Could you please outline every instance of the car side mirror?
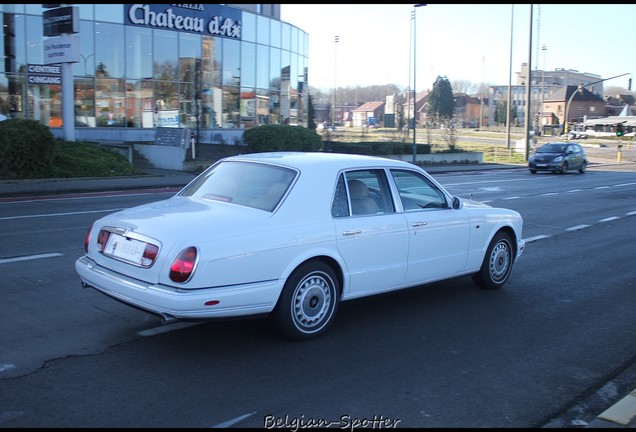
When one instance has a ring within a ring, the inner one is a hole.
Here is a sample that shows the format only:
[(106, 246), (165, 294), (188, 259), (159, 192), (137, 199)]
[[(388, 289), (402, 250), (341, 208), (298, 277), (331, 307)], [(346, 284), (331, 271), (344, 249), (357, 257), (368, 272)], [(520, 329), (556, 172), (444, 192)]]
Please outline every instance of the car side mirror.
[(452, 208), (456, 210), (461, 209), (463, 206), (463, 202), (461, 198), (457, 197), (453, 197), (452, 202)]

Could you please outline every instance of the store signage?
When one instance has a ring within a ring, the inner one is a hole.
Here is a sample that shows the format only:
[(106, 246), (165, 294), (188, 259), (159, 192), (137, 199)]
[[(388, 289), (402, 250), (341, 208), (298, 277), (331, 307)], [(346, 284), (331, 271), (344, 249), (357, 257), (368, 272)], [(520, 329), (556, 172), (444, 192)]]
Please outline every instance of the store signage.
[(64, 63), (75, 63), (79, 62), (79, 38), (76, 36), (59, 36), (57, 37), (48, 39), (43, 42), (44, 50), (44, 60), (45, 64)]
[(64, 7), (52, 9), (43, 12), (43, 35), (47, 37), (57, 36), (64, 34), (73, 34), (79, 32), (79, 16), (78, 7), (74, 6), (70, 6), (68, 7)]
[(61, 65), (50, 65), (28, 64), (27, 67), (27, 80), (29, 84), (52, 84), (61, 85)]
[(125, 24), (130, 25), (178, 31), (190, 32), (235, 39), (241, 39), (241, 11), (215, 4), (129, 4), (124, 6)]

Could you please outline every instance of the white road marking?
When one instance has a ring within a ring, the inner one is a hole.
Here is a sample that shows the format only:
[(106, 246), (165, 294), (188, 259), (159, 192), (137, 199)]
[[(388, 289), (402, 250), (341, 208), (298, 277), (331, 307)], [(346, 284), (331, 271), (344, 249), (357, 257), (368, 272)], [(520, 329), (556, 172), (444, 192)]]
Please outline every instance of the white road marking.
[(571, 231), (578, 230), (589, 227), (590, 225), (585, 224), (581, 224), (581, 225), (574, 226), (572, 227), (566, 228), (566, 231)]
[(610, 217), (599, 220), (599, 222), (606, 222), (619, 219), (619, 217), (613, 216), (614, 217)]
[(533, 237), (532, 237), (525, 239), (524, 239), (526, 243), (532, 242), (538, 240), (550, 237), (547, 235), (538, 235)]
[(252, 412), (252, 413), (245, 414), (243, 415), (227, 421), (214, 426), (211, 427), (213, 428), (227, 428), (251, 416), (255, 414), (256, 414), (256, 412)]
[(32, 215), (18, 216), (4, 217), (0, 217), (0, 220), (11, 220), (32, 218), (47, 217), (66, 216), (82, 214), (87, 214), (109, 212), (113, 212), (123, 210), (123, 208), (118, 208), (116, 209), (111, 209), (88, 211), (74, 212), (60, 213), (44, 214)]
[(49, 253), (45, 254), (41, 254), (19, 257), (3, 259), (0, 259), (0, 264), (2, 264), (21, 261), (32, 260), (37, 259), (54, 257), (58, 256), (62, 256), (64, 254), (56, 253)]

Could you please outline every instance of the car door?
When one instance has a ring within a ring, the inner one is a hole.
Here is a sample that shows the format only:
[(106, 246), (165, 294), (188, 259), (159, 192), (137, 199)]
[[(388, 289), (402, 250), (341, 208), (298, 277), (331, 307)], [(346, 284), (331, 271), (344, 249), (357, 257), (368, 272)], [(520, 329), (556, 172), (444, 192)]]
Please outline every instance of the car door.
[(566, 155), (568, 163), (568, 169), (578, 170), (581, 165), (581, 158), (582, 160), (581, 153), (582, 155), (580, 148), (574, 144), (570, 144), (566, 149)]
[(463, 209), (452, 209), (448, 198), (434, 182), (419, 172), (406, 170), (391, 170), (404, 211), (409, 231), (408, 262), (405, 283), (414, 284), (436, 280), (461, 274), (466, 266), (470, 236), (468, 215)]
[[(380, 169), (346, 171), (339, 176), (332, 206), (332, 212), (336, 234), (338, 251), (346, 263), (346, 276), (348, 278), (342, 298), (351, 298), (394, 289), (402, 285), (405, 278), (408, 248), (408, 232), (404, 216), (396, 212), (388, 184), (385, 171)], [(365, 197), (376, 202), (354, 207), (352, 195), (354, 182), (362, 182), (368, 190)]]

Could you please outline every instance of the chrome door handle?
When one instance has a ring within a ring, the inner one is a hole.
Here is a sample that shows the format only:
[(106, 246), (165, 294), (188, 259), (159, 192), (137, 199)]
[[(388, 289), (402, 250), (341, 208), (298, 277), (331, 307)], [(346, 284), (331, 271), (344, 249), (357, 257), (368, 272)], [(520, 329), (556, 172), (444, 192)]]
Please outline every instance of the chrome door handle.
[(352, 231), (344, 231), (342, 234), (345, 236), (356, 235), (361, 234), (361, 231), (359, 230), (356, 230)]
[(414, 227), (424, 226), (427, 225), (427, 222), (416, 222), (411, 225)]

